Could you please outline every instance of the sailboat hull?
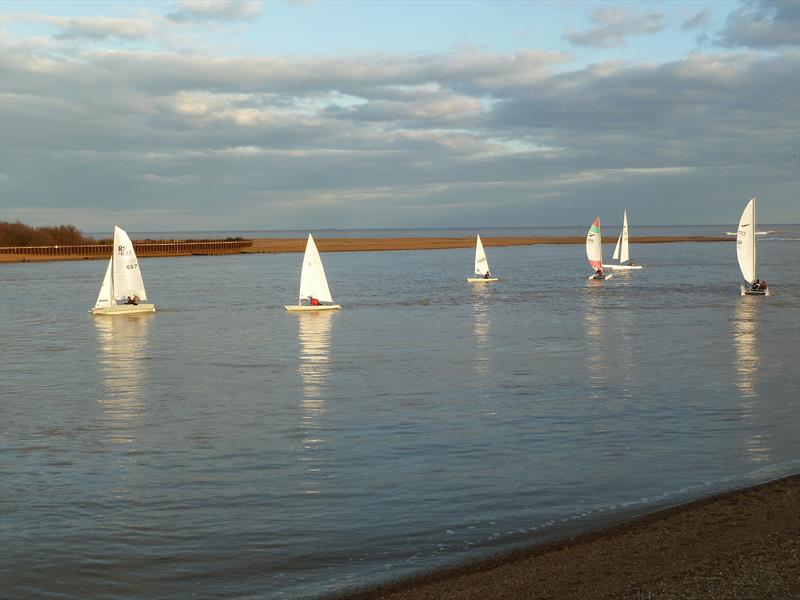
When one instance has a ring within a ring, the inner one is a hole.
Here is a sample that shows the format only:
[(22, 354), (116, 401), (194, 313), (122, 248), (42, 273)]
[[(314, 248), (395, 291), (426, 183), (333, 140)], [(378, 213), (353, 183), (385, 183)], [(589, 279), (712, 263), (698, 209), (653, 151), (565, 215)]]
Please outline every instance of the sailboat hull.
[(608, 264), (603, 264), (603, 268), (609, 268), (617, 270), (634, 270), (643, 269), (642, 265), (630, 265)]
[(320, 305), (316, 306), (304, 305), (286, 305), (285, 309), (290, 312), (310, 312), (317, 311), (336, 310), (341, 309), (341, 306), (337, 304), (338, 305)]
[(481, 277), (479, 278), (467, 278), (466, 281), (471, 283), (488, 282), (494, 282), (500, 280), (497, 278), (485, 278)]
[(756, 290), (745, 288), (744, 286), (740, 286), (740, 296), (770, 296), (770, 292), (769, 288), (765, 290)]
[(136, 305), (119, 305), (97, 308), (93, 308), (90, 312), (94, 315), (117, 315), (124, 314), (147, 313), (152, 313), (156, 311), (154, 304), (148, 303), (140, 303)]

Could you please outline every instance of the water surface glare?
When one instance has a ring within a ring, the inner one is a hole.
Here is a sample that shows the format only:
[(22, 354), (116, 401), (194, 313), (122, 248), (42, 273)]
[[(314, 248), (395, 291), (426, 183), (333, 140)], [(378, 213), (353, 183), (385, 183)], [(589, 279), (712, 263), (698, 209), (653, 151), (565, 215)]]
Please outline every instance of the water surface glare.
[(215, 597), (298, 598), (339, 591), (542, 540), (629, 514), (800, 471), (800, 266), (798, 241), (759, 240), (759, 275), (771, 282), (772, 298), (741, 298), (734, 243), (634, 245), (633, 256), (647, 267), (600, 284), (590, 283), (582, 245), (486, 248), (497, 284), (468, 285), (473, 250), (322, 254), (332, 292), (342, 312), (290, 315), (281, 306), (296, 301), (300, 262), (299, 254), (143, 259), (144, 282), (159, 311), (153, 315), (108, 318), (88, 316), (105, 270), (104, 260), (0, 265), (0, 303), (2, 387), (0, 454), (0, 569), (4, 597), (121, 598)]

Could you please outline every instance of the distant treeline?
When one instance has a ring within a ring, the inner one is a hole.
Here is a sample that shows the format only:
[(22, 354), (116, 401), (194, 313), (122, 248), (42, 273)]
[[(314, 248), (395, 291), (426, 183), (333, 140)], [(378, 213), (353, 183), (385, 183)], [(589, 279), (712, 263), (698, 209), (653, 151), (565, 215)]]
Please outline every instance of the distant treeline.
[(91, 244), (98, 243), (94, 239), (85, 237), (76, 227), (71, 225), (32, 227), (18, 221), (14, 223), (0, 221), (0, 246), (41, 246), (64, 245)]

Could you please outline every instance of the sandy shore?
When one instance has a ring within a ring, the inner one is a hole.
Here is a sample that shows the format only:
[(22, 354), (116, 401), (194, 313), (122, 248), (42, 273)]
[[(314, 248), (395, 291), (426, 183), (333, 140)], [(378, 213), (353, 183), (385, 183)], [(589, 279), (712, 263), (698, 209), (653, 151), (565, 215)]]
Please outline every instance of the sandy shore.
[[(476, 237), (412, 237), (390, 238), (314, 238), (320, 252), (388, 251), (405, 250), (427, 250), (461, 248), (474, 248)], [(549, 244), (585, 244), (585, 237), (481, 237), (484, 247), (492, 247)], [(272, 239), (256, 239), (251, 247), (242, 251), (246, 253), (264, 253), (303, 252), (307, 239)], [(653, 236), (630, 238), (630, 244), (649, 243), (736, 241), (729, 236), (715, 237), (692, 236)], [(605, 241), (611, 244), (617, 243), (615, 238)]]
[(666, 510), (603, 530), (403, 581), (397, 583), (334, 597), (341, 600), (547, 599), (629, 599), (669, 599), (704, 598), (723, 599), (800, 598), (800, 474), (769, 483), (704, 499)]
[[(474, 248), (475, 237), (402, 237), (400, 238), (321, 238), (315, 239), (319, 252), (393, 251), (404, 250), (427, 250), (461, 248)], [(235, 254), (244, 253), (299, 253), (304, 251), (307, 238), (260, 238), (254, 240), (251, 246), (236, 251)], [(492, 247), (549, 244), (585, 244), (585, 237), (489, 237), (481, 239), (485, 247)], [(109, 255), (87, 254), (73, 254), (40, 256), (29, 254), (5, 254), (0, 251), (0, 262), (33, 262), (57, 260), (107, 260)], [(686, 242), (730, 242), (736, 239), (728, 236), (717, 237), (703, 236), (652, 236), (631, 238), (631, 244)], [(145, 254), (140, 254), (139, 258), (192, 255), (189, 251), (183, 253), (150, 251)], [(606, 244), (614, 244), (617, 238), (605, 240)], [(219, 252), (207, 252), (211, 254), (223, 254)]]

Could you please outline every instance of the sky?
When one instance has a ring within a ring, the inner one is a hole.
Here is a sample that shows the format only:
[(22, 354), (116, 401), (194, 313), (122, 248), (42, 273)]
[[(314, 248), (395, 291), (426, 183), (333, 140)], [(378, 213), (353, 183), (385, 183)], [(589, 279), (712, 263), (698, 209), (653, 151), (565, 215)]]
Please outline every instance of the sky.
[(735, 224), (750, 196), (758, 195), (761, 223), (800, 223), (800, 0), (703, 1), (401, 2), (194, 0), (134, 2), (1, 0), (0, 5), (0, 219), (38, 225), (72, 224), (88, 232), (110, 230), (115, 223), (134, 231), (590, 225), (595, 216), (618, 225), (625, 207), (632, 225)]

